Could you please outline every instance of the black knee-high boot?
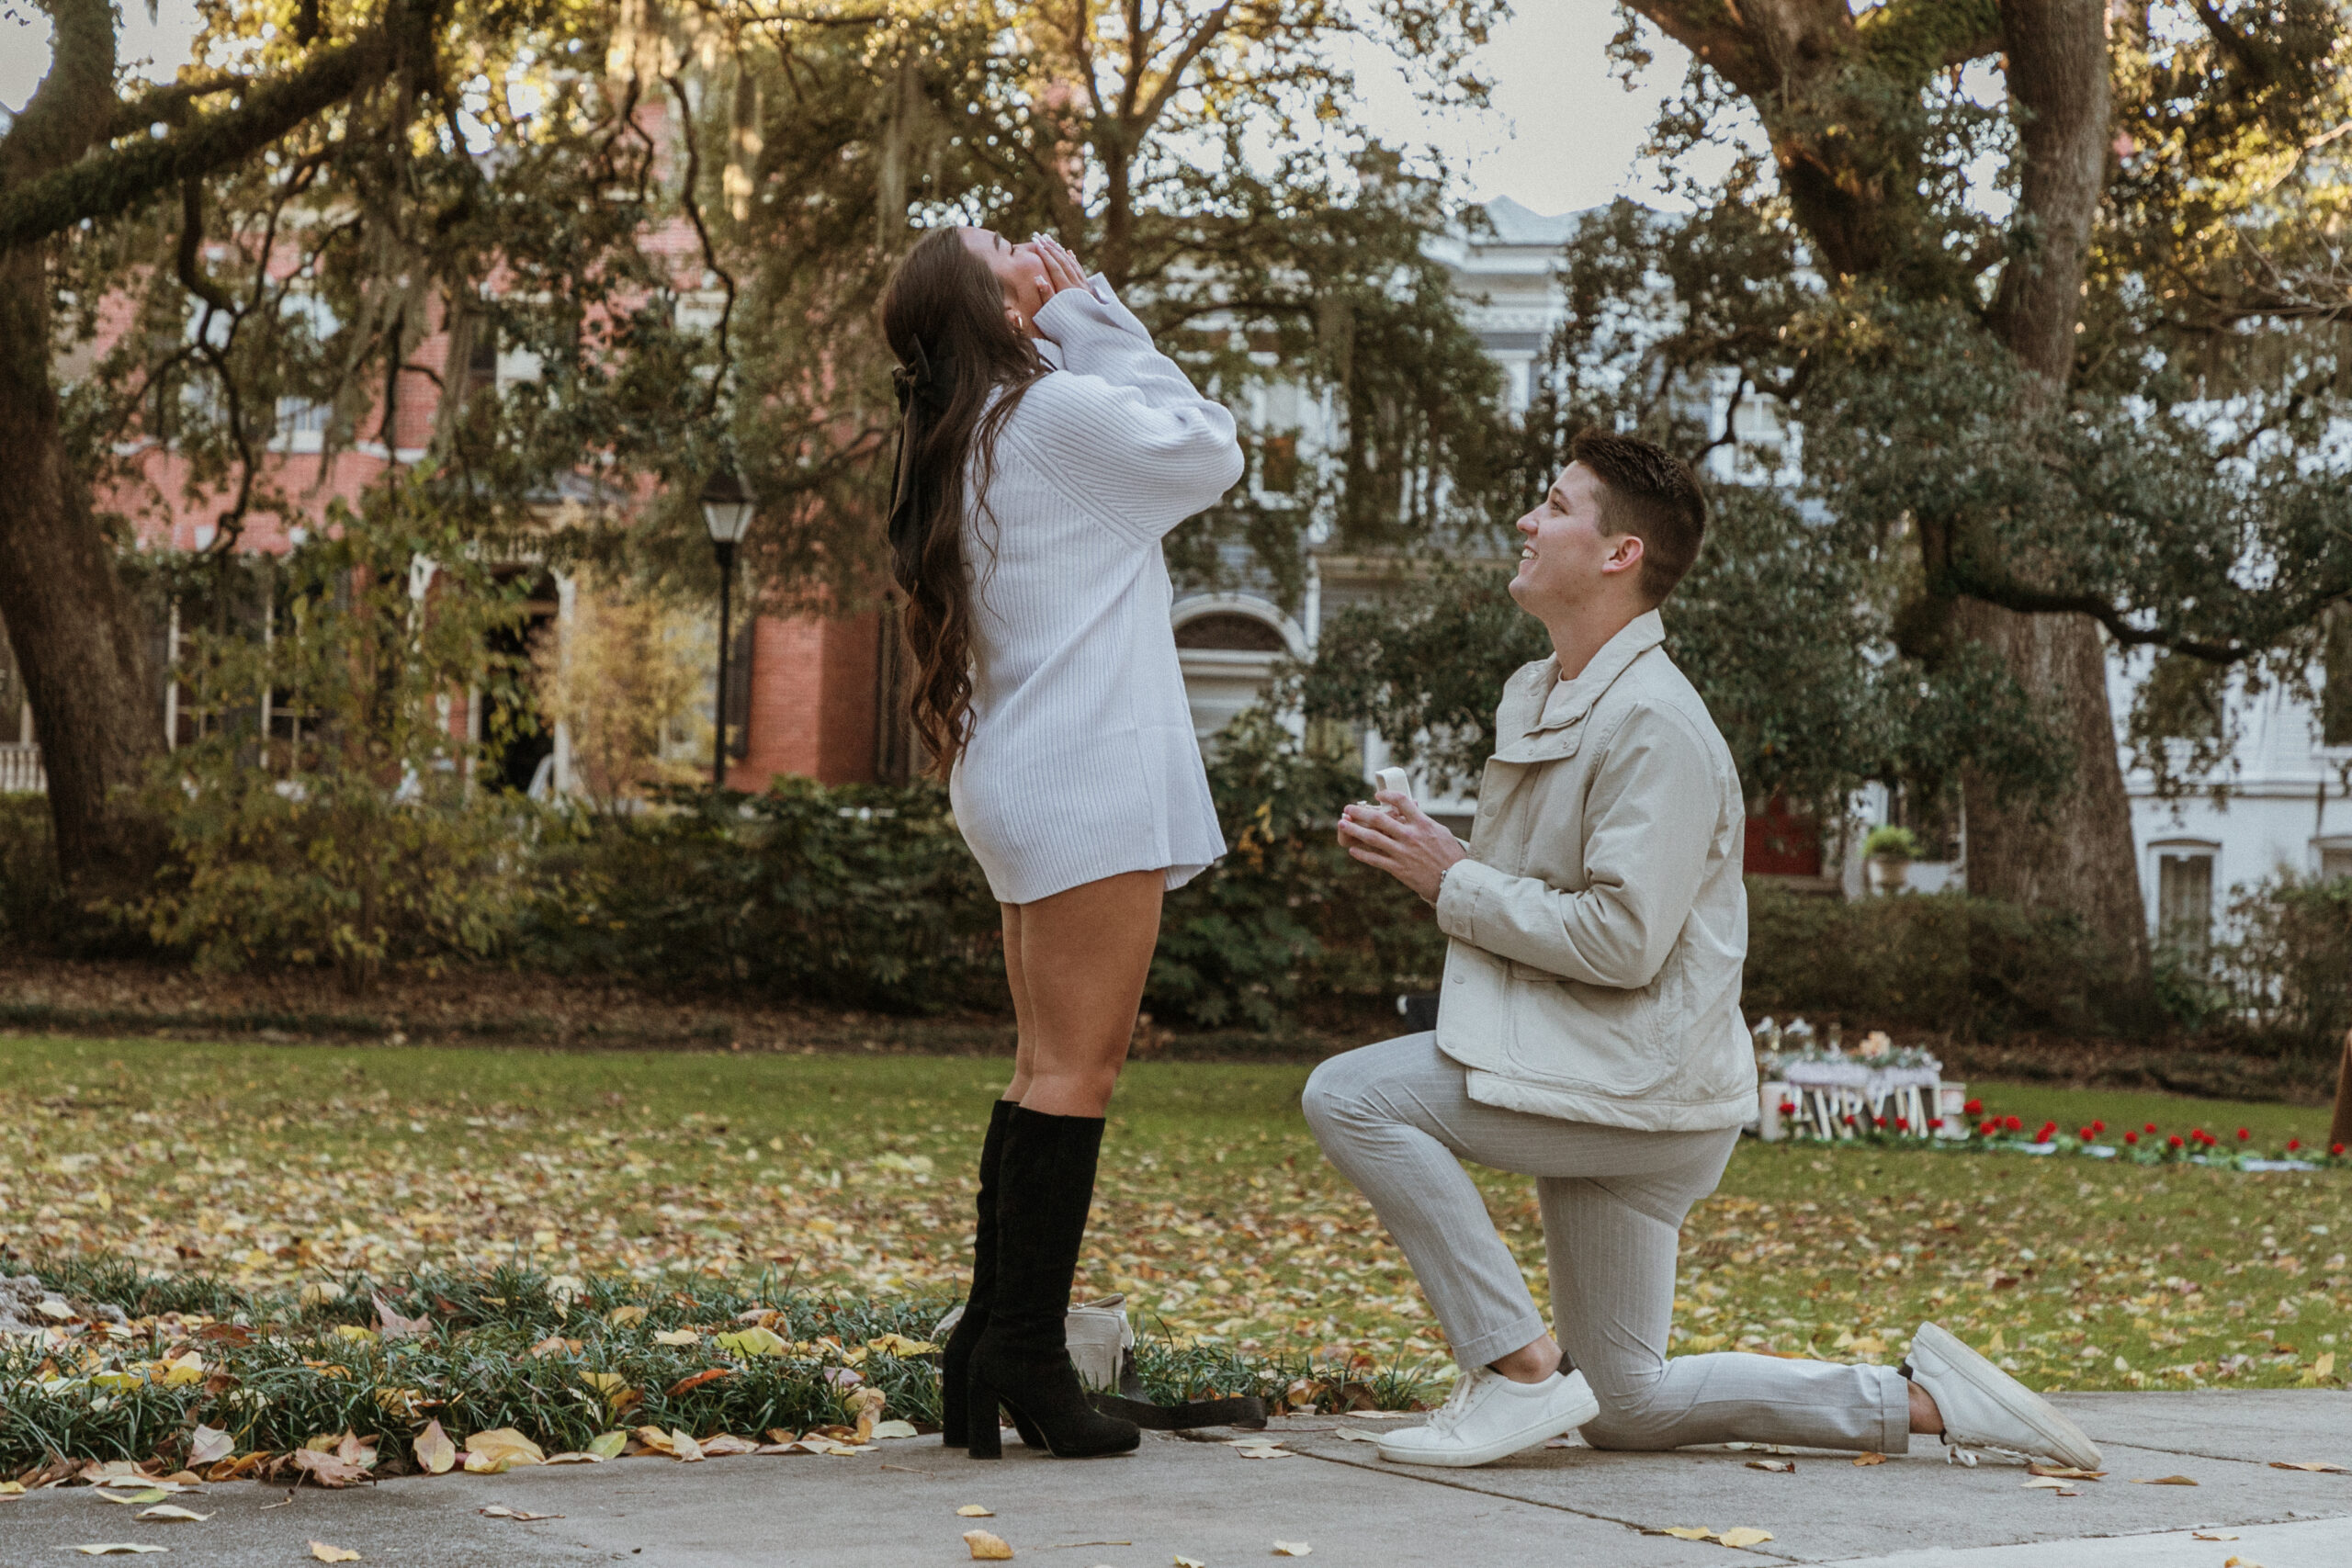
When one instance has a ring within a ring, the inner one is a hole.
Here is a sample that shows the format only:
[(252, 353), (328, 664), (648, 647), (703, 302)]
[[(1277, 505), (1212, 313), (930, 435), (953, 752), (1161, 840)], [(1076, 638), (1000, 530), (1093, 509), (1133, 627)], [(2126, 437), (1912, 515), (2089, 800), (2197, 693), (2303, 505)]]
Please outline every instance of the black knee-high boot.
[(1132, 1451), (1140, 1442), (1137, 1424), (1101, 1414), (1092, 1405), (1068, 1355), (1064, 1323), (1093, 1190), (1103, 1119), (1047, 1115), (1020, 1107), (1011, 1113), (1000, 1173), (997, 1270), (988, 1325), (971, 1356), (966, 1436), (974, 1459), (1001, 1458), (1001, 1441), (992, 1414), (1000, 1404), (1038, 1433), (1056, 1458), (1088, 1457)]
[(980, 1154), (971, 1285), (963, 1314), (950, 1336), (942, 1354), (943, 1441), (945, 1446), (966, 1447), (970, 1355), (989, 1323), (997, 1271), (999, 1181), (1005, 1132), (1018, 1102), (1001, 1099), (994, 1103)]

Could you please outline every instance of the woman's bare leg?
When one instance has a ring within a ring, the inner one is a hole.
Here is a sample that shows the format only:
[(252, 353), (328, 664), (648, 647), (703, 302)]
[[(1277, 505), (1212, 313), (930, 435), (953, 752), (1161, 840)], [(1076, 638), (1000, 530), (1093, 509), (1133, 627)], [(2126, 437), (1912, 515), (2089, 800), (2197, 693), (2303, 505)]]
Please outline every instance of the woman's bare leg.
[(1127, 1052), (1159, 930), (1165, 874), (1154, 869), (1103, 878), (1020, 907), (1008, 920), (1008, 974), (1014, 973), (1010, 939), (1017, 928), (1019, 951), (1016, 998), (1025, 989), (1029, 1006), (1021, 1018), (1015, 1077), (1005, 1097), (1045, 1115), (1102, 1117)]
[(1035, 1014), (1027, 987), (1022, 948), (1022, 905), (1001, 903), (1004, 964), (1016, 1019), (1016, 1060), (1014, 1079), (1000, 1098), (1018, 1102), (1034, 1071), (1035, 1032)]

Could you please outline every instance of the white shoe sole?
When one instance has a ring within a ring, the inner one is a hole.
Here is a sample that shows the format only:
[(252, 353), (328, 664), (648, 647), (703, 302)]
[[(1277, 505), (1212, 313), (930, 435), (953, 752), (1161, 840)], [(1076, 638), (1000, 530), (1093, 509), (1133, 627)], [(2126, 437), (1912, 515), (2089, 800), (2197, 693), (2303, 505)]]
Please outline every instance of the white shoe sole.
[(2088, 1471), (2103, 1468), (2098, 1448), (2077, 1425), (1940, 1325), (1929, 1322), (1921, 1325), (1912, 1343), (1915, 1356), (1923, 1348), (1952, 1376), (1962, 1379), (1998, 1404), (2010, 1416), (2041, 1438), (2048, 1452), (2040, 1456)]
[(1476, 1447), (1450, 1445), (1442, 1449), (1391, 1448), (1395, 1438), (1382, 1438), (1377, 1450), (1383, 1460), (1395, 1463), (1453, 1468), (1470, 1468), (1490, 1463), (1580, 1427), (1599, 1416), (1600, 1404), (1588, 1387), (1564, 1412)]

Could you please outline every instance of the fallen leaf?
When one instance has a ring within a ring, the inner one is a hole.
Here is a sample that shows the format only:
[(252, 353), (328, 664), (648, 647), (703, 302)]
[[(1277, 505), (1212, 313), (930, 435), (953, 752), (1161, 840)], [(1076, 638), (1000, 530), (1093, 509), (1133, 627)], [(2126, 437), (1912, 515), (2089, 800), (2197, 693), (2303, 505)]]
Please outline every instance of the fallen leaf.
[(903, 1358), (939, 1353), (942, 1348), (933, 1342), (911, 1340), (894, 1332), (867, 1341), (865, 1348), (870, 1350), (876, 1350)]
[(100, 1489), (96, 1495), (110, 1502), (126, 1505), (138, 1505), (163, 1502), (169, 1495), (164, 1489), (150, 1486), (134, 1494), (127, 1494), (112, 1488)]
[(1179, 1553), (1173, 1556), (1173, 1568), (1205, 1568), (1205, 1564), (1199, 1560), (1190, 1558)]
[(1722, 1532), (1716, 1539), (1727, 1547), (1741, 1548), (1756, 1545), (1775, 1539), (1770, 1532), (1753, 1527), (1738, 1527)]
[(2264, 1568), (2261, 1564), (2250, 1559), (2233, 1555), (2225, 1560), (2224, 1568)]
[(378, 1312), (381, 1337), (388, 1341), (420, 1337), (433, 1329), (433, 1321), (425, 1316), (409, 1317), (401, 1315), (379, 1292), (372, 1296), (372, 1303)]
[(616, 1326), (628, 1326), (642, 1321), (648, 1314), (649, 1309), (641, 1305), (631, 1304), (615, 1308), (606, 1314), (608, 1322)]
[(653, 1451), (674, 1456), (675, 1452), (674, 1445), (668, 1432), (662, 1427), (647, 1425), (635, 1429), (634, 1435), (639, 1441)]
[(549, 1466), (567, 1464), (604, 1462), (606, 1456), (582, 1451), (570, 1451), (548, 1456), (542, 1463)]
[(699, 1440), (700, 1449), (705, 1457), (718, 1457), (755, 1453), (760, 1444), (725, 1432), (712, 1438)]
[[(1352, 1431), (1343, 1428), (1336, 1428), (1332, 1435), (1340, 1440), (1362, 1443), (1376, 1443), (1380, 1440), (1373, 1434)], [(1571, 1446), (1555, 1438), (1546, 1442), (1547, 1448), (1557, 1442), (1562, 1447)]]
[(709, 1368), (678, 1381), (666, 1390), (666, 1396), (675, 1397), (696, 1387), (733, 1375), (733, 1368)]
[(113, 1554), (141, 1554), (164, 1552), (169, 1549), (160, 1545), (142, 1543), (96, 1543), (78, 1545), (74, 1549), (85, 1554), (93, 1556)]
[(691, 1435), (679, 1428), (673, 1427), (668, 1434), (673, 1456), (683, 1462), (700, 1462), (705, 1457), (704, 1450)]
[(2071, 1491), (2065, 1481), (2058, 1478), (2035, 1475), (2028, 1477), (2021, 1484), (2027, 1489), (2039, 1489), (2066, 1492)]
[(1853, 1459), (1851, 1462), (1854, 1467), (1866, 1467), (1884, 1464), (1887, 1461), (1887, 1455), (1877, 1452), (1865, 1452)]
[(782, 1355), (789, 1349), (789, 1342), (762, 1325), (741, 1331), (721, 1334), (715, 1337), (715, 1343), (723, 1349), (747, 1358), (761, 1355)]
[(311, 1540), (308, 1544), (313, 1559), (325, 1562), (338, 1562), (361, 1561), (361, 1554), (355, 1550), (333, 1546), (316, 1540)]
[(1363, 1410), (1346, 1412), (1350, 1418), (1371, 1420), (1396, 1420), (1412, 1418), (1414, 1412)]
[(468, 1472), (496, 1473), (514, 1465), (535, 1465), (544, 1462), (545, 1452), (537, 1444), (512, 1427), (500, 1427), (476, 1433), (466, 1441)]
[(870, 1435), (876, 1438), (905, 1438), (919, 1436), (918, 1430), (911, 1422), (899, 1419), (891, 1419), (877, 1423)]
[(2208, 1541), (2221, 1541), (2234, 1540), (2240, 1539), (2236, 1534), (2228, 1534), (2199, 1532), (2192, 1532), (2192, 1539)]
[(1716, 1539), (1714, 1531), (1700, 1527), (1665, 1527), (1654, 1532), (1689, 1540), (1709, 1540)]
[(1274, 1555), (1293, 1557), (1305, 1557), (1311, 1554), (1311, 1545), (1305, 1541), (1286, 1541), (1276, 1540), (1272, 1544), (1272, 1551)]
[(2074, 1480), (2100, 1480), (2109, 1472), (2067, 1466), (2050, 1465), (2032, 1461), (2027, 1467), (2029, 1474), (2035, 1476)]
[(1779, 1473), (1792, 1473), (1795, 1468), (1793, 1461), (1785, 1460), (1750, 1460), (1746, 1462), (1746, 1468)]
[(560, 1354), (576, 1353), (582, 1348), (582, 1341), (566, 1338), (559, 1334), (548, 1337), (531, 1346), (526, 1353), (535, 1358), (540, 1359)]
[(11, 1480), (0, 1483), (0, 1496), (19, 1497), (25, 1495), (25, 1488), (22, 1483)]
[(2346, 1467), (2327, 1461), (2270, 1461), (2270, 1468), (2323, 1473), (2346, 1473)]
[(2164, 1477), (2152, 1479), (2132, 1478), (2132, 1483), (2143, 1484), (2194, 1486), (2199, 1483), (2194, 1480), (2183, 1475), (2175, 1474)]
[(1002, 1539), (985, 1530), (974, 1529), (964, 1533), (963, 1538), (967, 1547), (972, 1561), (1002, 1561), (1012, 1560), (1014, 1556), (1013, 1549)]
[(166, 1503), (144, 1509), (134, 1517), (143, 1520), (203, 1522), (213, 1515), (197, 1513), (183, 1506)]
[(191, 1466), (211, 1464), (228, 1457), (233, 1452), (233, 1438), (228, 1431), (200, 1424), (191, 1432), (188, 1462)]
[(958, 1516), (968, 1517), (994, 1517), (991, 1509), (978, 1504), (960, 1506), (956, 1511)]
[(590, 1442), (585, 1451), (592, 1456), (602, 1459), (617, 1458), (625, 1449), (628, 1434), (621, 1429), (601, 1433)]
[(447, 1473), (457, 1463), (458, 1450), (435, 1417), (413, 1441), (413, 1450), (418, 1462), (428, 1473), (436, 1475)]
[(1293, 1451), (1272, 1446), (1253, 1446), (1237, 1447), (1235, 1450), (1238, 1457), (1245, 1460), (1274, 1460), (1297, 1456)]
[(305, 1449), (291, 1451), (287, 1457), (288, 1462), (316, 1484), (332, 1488), (345, 1487), (368, 1479), (366, 1469), (355, 1460), (326, 1451)]
[(701, 1337), (697, 1331), (691, 1329), (658, 1331), (654, 1337), (656, 1343), (665, 1346), (680, 1347), (699, 1344)]
[(514, 1509), (503, 1505), (491, 1505), (478, 1508), (478, 1513), (485, 1517), (496, 1518), (507, 1518), (525, 1522), (562, 1517), (561, 1516)]

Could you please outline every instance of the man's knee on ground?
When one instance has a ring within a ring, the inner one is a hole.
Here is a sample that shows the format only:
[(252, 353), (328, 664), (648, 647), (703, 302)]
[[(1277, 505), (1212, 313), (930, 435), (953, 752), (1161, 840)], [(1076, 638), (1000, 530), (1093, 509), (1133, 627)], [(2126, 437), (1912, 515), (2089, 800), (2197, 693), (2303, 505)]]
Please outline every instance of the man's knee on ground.
[(1657, 1401), (1658, 1380), (1649, 1379), (1631, 1388), (1605, 1391), (1596, 1387), (1594, 1393), (1601, 1406), (1600, 1415), (1578, 1429), (1584, 1440), (1594, 1449), (1631, 1451), (1653, 1451), (1674, 1447), (1669, 1435), (1675, 1424), (1672, 1415)]

